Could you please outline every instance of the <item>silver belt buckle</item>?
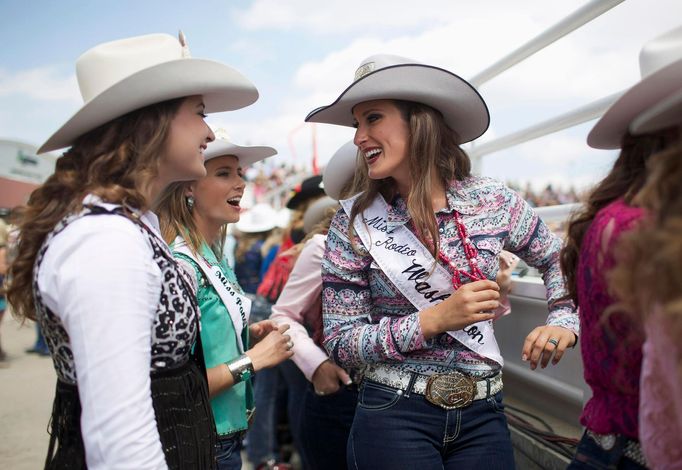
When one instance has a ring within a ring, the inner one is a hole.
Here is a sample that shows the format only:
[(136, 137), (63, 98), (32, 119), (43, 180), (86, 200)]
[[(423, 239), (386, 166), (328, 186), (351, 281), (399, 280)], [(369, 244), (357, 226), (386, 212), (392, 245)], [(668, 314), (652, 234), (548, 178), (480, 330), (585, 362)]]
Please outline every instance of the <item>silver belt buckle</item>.
[(448, 374), (435, 374), (429, 377), (426, 385), (425, 398), (431, 403), (448, 410), (465, 407), (469, 405), (473, 402), (476, 392), (476, 384), (471, 378), (459, 372), (456, 371)]

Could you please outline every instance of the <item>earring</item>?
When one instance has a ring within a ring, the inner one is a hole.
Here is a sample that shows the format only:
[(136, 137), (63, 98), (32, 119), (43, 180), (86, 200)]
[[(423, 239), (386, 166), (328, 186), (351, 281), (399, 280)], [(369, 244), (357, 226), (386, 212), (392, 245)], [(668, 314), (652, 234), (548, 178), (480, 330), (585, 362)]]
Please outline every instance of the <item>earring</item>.
[(187, 205), (190, 211), (193, 209), (194, 203), (195, 202), (193, 197), (192, 196), (188, 196), (186, 199)]

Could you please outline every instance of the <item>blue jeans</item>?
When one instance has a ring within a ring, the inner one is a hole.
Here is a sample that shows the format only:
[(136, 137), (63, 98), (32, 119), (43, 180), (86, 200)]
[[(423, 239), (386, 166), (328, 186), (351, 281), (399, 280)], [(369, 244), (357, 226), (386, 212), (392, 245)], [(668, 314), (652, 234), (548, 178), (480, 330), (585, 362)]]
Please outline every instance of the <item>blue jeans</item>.
[(567, 470), (593, 469), (598, 470), (614, 469), (625, 470), (638, 470), (646, 468), (631, 460), (623, 455), (625, 441), (621, 438), (618, 439), (612, 449), (607, 451), (603, 449), (590, 437), (585, 433), (582, 437), (577, 447), (576, 454), (573, 459)]
[(346, 459), (347, 443), (354, 417), (358, 394), (357, 386), (343, 387), (336, 393), (331, 395), (319, 396), (315, 394), (313, 386), (309, 384), (305, 393), (301, 423), (301, 445), (300, 451), (310, 470), (344, 470), (348, 468)]
[(446, 410), (428, 402), (423, 395), (412, 393), (402, 393), (392, 388), (365, 380), (360, 389), (357, 407), (349, 439), (347, 456), (349, 469), (384, 469), (391, 470), (412, 468), (422, 470), (460, 469), (511, 470), (515, 468), (512, 445), (502, 402), (502, 392), (485, 399), (477, 400), (467, 407), (451, 410)]
[(276, 434), (278, 386), (280, 382), (280, 374), (276, 367), (261, 370), (254, 379), (254, 398), (256, 410), (255, 415), (247, 436), (247, 444), (246, 448), (249, 460), (255, 467), (260, 463), (270, 460), (279, 460), (277, 438)]
[(217, 470), (241, 470), (242, 466), (242, 461), (240, 452), (242, 447), (241, 442), (241, 436), (235, 436), (228, 438), (221, 438), (219, 435), (216, 447), (216, 456)]

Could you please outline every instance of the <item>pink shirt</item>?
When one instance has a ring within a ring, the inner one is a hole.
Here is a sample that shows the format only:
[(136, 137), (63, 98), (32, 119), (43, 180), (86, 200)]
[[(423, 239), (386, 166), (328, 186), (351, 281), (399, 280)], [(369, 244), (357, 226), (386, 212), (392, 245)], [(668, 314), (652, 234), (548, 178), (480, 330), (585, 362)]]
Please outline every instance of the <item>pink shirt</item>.
[(640, 387), (640, 406), (639, 410), (640, 426), (640, 439), (649, 467), (657, 469), (682, 469), (682, 395), (682, 349), (679, 342), (679, 337), (675, 337), (675, 329), (672, 321), (660, 312), (655, 312), (645, 323), (646, 339), (643, 348), (643, 356)]
[(601, 434), (619, 433), (633, 439), (638, 437), (639, 382), (642, 353), (643, 332), (627, 313), (619, 312), (604, 313), (614, 304), (607, 285), (607, 274), (615, 264), (615, 250), (617, 242), (621, 235), (634, 227), (643, 214), (641, 209), (630, 207), (621, 200), (617, 200), (598, 211), (583, 239), (576, 275), (579, 304), (581, 337), (580, 342), (583, 360), (585, 380), (592, 390), (592, 397), (585, 405), (580, 422), (594, 432)]
[[(294, 343), (292, 359), (308, 380), (312, 382), (312, 376), (321, 363), (329, 358), (326, 352), (318, 346), (322, 334), (321, 305), (322, 280), (321, 273), (321, 264), (325, 249), (326, 236), (319, 234), (313, 236), (305, 245), (298, 258), (287, 282), (276, 303), (272, 308), (272, 313), (270, 318), (280, 324), (288, 324), (291, 328), (287, 331)], [(318, 344), (313, 339), (318, 339)]]

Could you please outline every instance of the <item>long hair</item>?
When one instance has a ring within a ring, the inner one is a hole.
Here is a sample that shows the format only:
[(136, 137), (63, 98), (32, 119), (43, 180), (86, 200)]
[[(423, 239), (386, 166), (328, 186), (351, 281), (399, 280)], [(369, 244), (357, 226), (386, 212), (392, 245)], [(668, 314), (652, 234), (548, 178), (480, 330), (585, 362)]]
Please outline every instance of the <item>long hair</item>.
[[(432, 255), (436, 257), (439, 250), (439, 237), (436, 220), (432, 204), (432, 186), (435, 176), (446, 189), (453, 180), (462, 180), (471, 175), (471, 163), (469, 157), (458, 145), (459, 137), (445, 122), (441, 113), (437, 110), (421, 103), (393, 100), (409, 128), (408, 156), (411, 179), (410, 191), (406, 198), (407, 208), (417, 230), (417, 234), (423, 243), (430, 248)], [(375, 197), (380, 193), (388, 202), (395, 196), (396, 190), (394, 179), (390, 178), (375, 180), (369, 178), (367, 166), (363, 158), (360, 167), (360, 176), (365, 183), (365, 190), (357, 199), (351, 212), (349, 224), (349, 236), (354, 233), (353, 224), (356, 217), (370, 206)]]
[(55, 171), (42, 186), (32, 192), (26, 206), (18, 210), (15, 220), (19, 233), (14, 259), (9, 269), (7, 297), (18, 319), (35, 319), (35, 308), (32, 294), (33, 269), (37, 254), (46, 237), (60, 220), (69, 214), (81, 211), (83, 197), (90, 193), (100, 197), (103, 201), (141, 210), (149, 209), (143, 194), (158, 174), (159, 164), (164, 152), (172, 121), (184, 98), (180, 98), (149, 106), (122, 116), (79, 137), (70, 149), (57, 160)]
[(577, 294), (577, 267), (583, 239), (597, 212), (618, 198), (623, 198), (626, 203), (630, 204), (633, 198), (641, 189), (646, 179), (646, 164), (650, 156), (662, 150), (672, 142), (676, 134), (668, 130), (640, 136), (634, 136), (627, 134), (623, 138), (621, 151), (610, 172), (591, 192), (581, 210), (575, 213), (568, 223), (566, 242), (560, 254), (560, 261), (568, 292), (567, 296), (578, 306), (579, 302)]
[(679, 188), (682, 177), (682, 139), (677, 144), (651, 158), (649, 163), (650, 175), (644, 187), (635, 199), (637, 204), (647, 209), (650, 217), (648, 223), (624, 235), (618, 244), (616, 266), (609, 275), (609, 285), (622, 309), (640, 317), (646, 317), (655, 307), (659, 307), (661, 312), (673, 320), (674, 335), (682, 333), (682, 264), (682, 199)]
[(194, 254), (198, 255), (202, 244), (207, 243), (218, 258), (222, 258), (227, 226), (227, 223), (221, 227), (218, 238), (214, 241), (205, 240), (198, 228), (193, 216), (192, 211), (187, 203), (186, 191), (191, 182), (184, 181), (172, 183), (162, 192), (155, 209), (159, 219), (162, 237), (170, 245), (179, 235), (186, 241), (189, 248)]

